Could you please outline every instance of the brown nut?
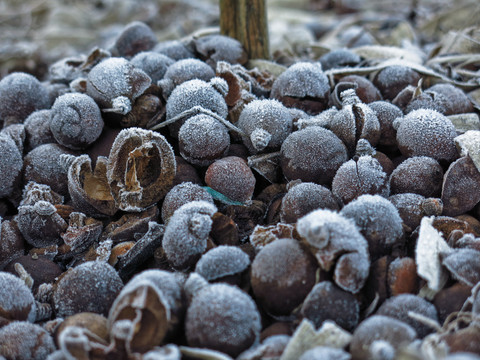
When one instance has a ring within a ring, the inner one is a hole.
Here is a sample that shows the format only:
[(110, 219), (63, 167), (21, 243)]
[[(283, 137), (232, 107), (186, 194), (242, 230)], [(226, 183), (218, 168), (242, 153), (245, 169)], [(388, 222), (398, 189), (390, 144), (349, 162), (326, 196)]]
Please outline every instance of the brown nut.
[(325, 320), (332, 320), (341, 327), (349, 331), (353, 330), (358, 324), (360, 316), (360, 309), (359, 304), (354, 295), (339, 288), (329, 281), (324, 281), (315, 285), (305, 299), (301, 309), (301, 314), (315, 325), (316, 328), (320, 328), (322, 324)]
[(422, 195), (426, 197), (437, 197), (440, 195), (443, 178), (443, 170), (438, 161), (432, 158), (424, 156), (414, 156), (404, 161), (399, 165), (395, 169), (390, 176), (390, 190), (391, 194), (406, 193), (413, 193)]
[(375, 112), (367, 105), (361, 102), (352, 88), (341, 92), (342, 102), (342, 109), (335, 114), (329, 123), (329, 129), (335, 133), (345, 144), (350, 155), (354, 155), (358, 140), (363, 139), (367, 139), (372, 146), (376, 145), (380, 138), (380, 124)]
[(374, 260), (382, 256), (390, 253), (392, 247), (403, 244), (403, 235), (402, 220), (397, 210), (393, 204), (386, 199), (378, 195), (363, 195), (344, 206), (340, 213), (344, 216), (354, 221), (361, 233), (368, 242), (368, 247), (371, 259)]
[(239, 202), (244, 202), (251, 200), (255, 188), (256, 180), (254, 175), (244, 159), (234, 156), (230, 156), (217, 160), (209, 166), (205, 174), (205, 182), (208, 186), (226, 196), (228, 199)]
[(330, 88), (327, 77), (323, 72), (320, 63), (315, 63), (299, 62), (292, 65), (277, 78), (273, 84), (270, 97), (278, 100), (283, 103), (286, 107), (291, 107), (300, 109), (310, 114), (317, 114), (326, 109), (328, 105), (328, 97)]
[(64, 219), (59, 215), (54, 205), (47, 201), (40, 200), (33, 205), (23, 205), (19, 207), (17, 219), (18, 227), (27, 242), (31, 245), (37, 247), (45, 247), (51, 245), (60, 245), (62, 240), (60, 235), (66, 230), (68, 226)]
[(36, 305), (35, 300), (31, 291), (21, 279), (9, 273), (1, 271), (0, 274), (0, 317), (9, 321), (18, 320), (24, 320), (34, 322), (36, 317)]
[(280, 163), (284, 176), (289, 180), (299, 179), (306, 182), (314, 182), (320, 184), (328, 184), (333, 178), (338, 168), (348, 159), (346, 146), (343, 143), (332, 131), (316, 126), (311, 126), (304, 129), (294, 132), (288, 136), (281, 146)]
[(282, 222), (289, 223), (294, 223), (303, 216), (314, 210), (322, 208), (333, 210), (339, 210), (339, 205), (329, 189), (321, 185), (306, 182), (304, 183), (290, 185), (287, 194), (283, 197), (280, 212), (280, 218)]
[(388, 178), (379, 162), (371, 156), (361, 156), (357, 159), (352, 159), (342, 164), (338, 169), (332, 181), (332, 192), (335, 197), (344, 204), (346, 204), (364, 194), (378, 194), (385, 197), (389, 196)]
[(68, 327), (72, 326), (76, 326), (84, 328), (88, 330), (94, 334), (107, 341), (109, 336), (108, 331), (107, 324), (107, 320), (105, 316), (99, 314), (88, 312), (82, 312), (66, 317), (65, 319), (58, 327), (56, 331), (56, 340), (59, 344), (59, 338), (64, 330)]
[(402, 91), (406, 86), (411, 85), (416, 85), (420, 79), (420, 75), (415, 71), (405, 66), (394, 65), (396, 66), (389, 66), (380, 71), (374, 78), (373, 83), (380, 91), (385, 99), (392, 101), (400, 91)]
[[(394, 359), (396, 350), (402, 346), (409, 345), (416, 337), (416, 332), (411, 326), (399, 320), (387, 316), (379, 315), (375, 315), (369, 317), (360, 323), (353, 333), (352, 340), (350, 344), (350, 351), (353, 360), (365, 360), (375, 358), (390, 359)], [(382, 354), (385, 356), (378, 356)]]
[(238, 247), (232, 246), (227, 246), (223, 245), (212, 249), (203, 254), (197, 263), (194, 271), (210, 282), (225, 282), (234, 285), (241, 286), (241, 274), (250, 267), (250, 260), (248, 255)]
[(418, 337), (422, 338), (434, 331), (432, 328), (409, 316), (409, 312), (413, 312), (433, 320), (433, 321), (438, 322), (437, 310), (434, 305), (430, 303), (426, 300), (418, 296), (411, 294), (402, 294), (390, 297), (379, 307), (375, 314), (378, 315), (388, 316), (402, 321), (411, 326), (417, 333)]
[(263, 247), (257, 255), (254, 260), (251, 267), (251, 285), (256, 299), (263, 307), (268, 312), (274, 315), (289, 315), (297, 306), (301, 304), (315, 283), (316, 272), (318, 267), (313, 256), (297, 240), (289, 239), (279, 239)]
[(0, 357), (4, 357), (10, 359), (17, 359), (21, 360), (34, 359), (46, 359), (48, 355), (55, 351), (55, 345), (53, 339), (49, 333), (39, 325), (23, 321), (19, 322), (14, 322), (0, 329)]
[(480, 173), (469, 156), (465, 156), (452, 163), (445, 174), (442, 189), (442, 201), (444, 205), (443, 214), (449, 216), (455, 216), (460, 215), (474, 208), (477, 203), (480, 202)]
[(123, 287), (123, 283), (114, 268), (106, 263), (98, 261), (89, 261), (69, 270), (60, 277), (54, 286), (53, 302), (56, 316), (61, 317), (69, 316), (81, 312), (93, 312), (106, 315), (115, 298)]
[(439, 160), (452, 161), (458, 157), (454, 139), (457, 136), (455, 128), (451, 121), (443, 115), (433, 110), (427, 109), (419, 109), (411, 112), (402, 118), (397, 118), (394, 122), (394, 126), (397, 131), (397, 142), (400, 150), (404, 156), (427, 156)]
[(176, 171), (176, 164), (173, 149), (163, 136), (155, 132), (138, 128), (129, 128), (121, 131), (112, 146), (108, 160), (107, 169), (107, 176), (112, 194), (118, 207), (125, 211), (142, 211), (162, 199), (171, 187)]
[(205, 347), (209, 349), (220, 351), (229, 355), (235, 357), (258, 341), (261, 328), (260, 316), (255, 303), (250, 296), (235, 286), (223, 284), (213, 284), (205, 287), (196, 292), (187, 311), (185, 322), (185, 332), (188, 345), (194, 347)]

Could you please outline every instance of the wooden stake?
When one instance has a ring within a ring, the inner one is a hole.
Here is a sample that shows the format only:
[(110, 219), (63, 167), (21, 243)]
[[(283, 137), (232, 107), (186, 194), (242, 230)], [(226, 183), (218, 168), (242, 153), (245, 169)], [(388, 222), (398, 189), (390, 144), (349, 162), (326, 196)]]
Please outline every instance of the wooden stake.
[(220, 0), (220, 26), (221, 34), (232, 37), (240, 41), (246, 50), (250, 59), (260, 58), (265, 59), (270, 59), (269, 48), (268, 25), (267, 19), (266, 0)]

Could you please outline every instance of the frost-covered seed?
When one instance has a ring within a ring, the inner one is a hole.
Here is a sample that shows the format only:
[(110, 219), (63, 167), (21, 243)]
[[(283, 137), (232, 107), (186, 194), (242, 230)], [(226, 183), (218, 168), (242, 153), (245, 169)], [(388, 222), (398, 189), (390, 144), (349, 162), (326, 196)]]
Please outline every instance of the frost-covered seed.
[(397, 132), (397, 142), (400, 150), (404, 156), (427, 156), (439, 160), (452, 161), (457, 158), (457, 151), (455, 146), (454, 139), (457, 136), (455, 128), (449, 119), (443, 115), (433, 110), (423, 109), (419, 109), (411, 112), (402, 118), (397, 118), (394, 122)]
[(369, 252), (372, 259), (374, 260), (389, 253), (393, 246), (401, 244), (403, 236), (402, 220), (396, 208), (390, 201), (379, 195), (367, 195), (361, 196), (344, 206), (340, 213), (344, 216), (353, 220), (369, 244)]
[(166, 227), (162, 245), (169, 263), (176, 269), (186, 269), (195, 264), (207, 247), (207, 236), (211, 229), (212, 222), (211, 217), (217, 210), (213, 204), (205, 201), (191, 201), (178, 208), (171, 217)]
[(20, 72), (15, 72), (4, 77), (0, 82), (0, 120), (5, 128), (9, 124), (22, 123), (34, 111), (48, 108), (50, 104), (48, 93), (43, 85), (33, 76), (29, 74)]
[(348, 159), (347, 154), (347, 149), (340, 139), (332, 131), (316, 126), (311, 126), (304, 129), (292, 133), (286, 138), (281, 147), (280, 162), (283, 173), (288, 180), (292, 180), (299, 179), (306, 182), (314, 182), (320, 184), (329, 184), (333, 178), (338, 168)]
[(154, 84), (161, 80), (165, 75), (169, 67), (174, 64), (174, 60), (173, 60), (166, 56), (156, 52), (150, 51), (144, 51), (146, 52), (141, 52), (134, 56), (130, 61), (134, 66), (144, 71), (151, 79)]
[(92, 312), (106, 315), (116, 297), (122, 288), (123, 284), (115, 269), (105, 262), (97, 261), (89, 261), (69, 270), (56, 282), (53, 298), (54, 310), (57, 317), (63, 317), (72, 315), (81, 312)]
[(185, 332), (189, 346), (196, 347), (205, 347), (214, 350), (220, 351), (235, 357), (258, 341), (261, 328), (260, 315), (253, 300), (244, 292), (237, 287), (224, 284), (213, 284), (202, 289), (194, 296), (186, 314), (185, 325)]
[(167, 223), (169, 219), (174, 213), (178, 208), (187, 203), (193, 201), (201, 201), (201, 200), (209, 202), (213, 204), (213, 199), (211, 195), (203, 188), (200, 185), (189, 182), (183, 182), (175, 186), (167, 193), (164, 199), (162, 206), (162, 218), (165, 223)]
[(259, 303), (268, 312), (275, 315), (289, 315), (297, 306), (301, 304), (314, 285), (317, 266), (313, 257), (306, 248), (301, 245), (297, 240), (289, 239), (278, 239), (262, 248), (253, 261), (251, 268), (251, 284), (256, 299)]
[(239, 274), (246, 270), (250, 265), (250, 260), (247, 254), (239, 248), (234, 246), (229, 246), (223, 245), (212, 249), (205, 253), (196, 264), (195, 271), (209, 281), (223, 280), (222, 278)]
[(85, 148), (97, 140), (103, 129), (104, 123), (99, 108), (93, 99), (89, 95), (74, 93), (68, 93), (57, 98), (51, 109), (50, 129), (57, 142), (64, 146), (74, 149), (81, 149)]

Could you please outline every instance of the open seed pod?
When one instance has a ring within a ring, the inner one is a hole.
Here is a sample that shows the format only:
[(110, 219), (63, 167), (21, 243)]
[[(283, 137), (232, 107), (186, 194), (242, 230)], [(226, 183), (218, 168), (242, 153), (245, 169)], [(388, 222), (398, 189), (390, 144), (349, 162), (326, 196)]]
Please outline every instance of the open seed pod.
[(116, 138), (112, 146), (108, 160), (107, 169), (107, 176), (111, 191), (117, 205), (122, 211), (142, 211), (160, 200), (172, 186), (176, 171), (176, 163), (173, 150), (165, 138), (158, 133), (140, 128), (129, 128), (121, 131)]
[(75, 158), (68, 168), (68, 187), (71, 198), (75, 208), (79, 209), (86, 214), (92, 216), (110, 216), (116, 213), (117, 209), (114, 198), (111, 194), (106, 174), (107, 170), (107, 157), (98, 156), (94, 171), (92, 171), (91, 159), (85, 154)]
[(364, 285), (369, 273), (370, 261), (367, 242), (358, 229), (354, 222), (340, 214), (327, 209), (320, 209), (312, 212), (298, 220), (296, 225), (299, 235), (303, 237), (306, 243), (316, 258), (322, 270), (329, 271), (333, 269), (333, 280), (340, 288), (354, 294), (359, 292)]
[(131, 349), (132, 352), (146, 352), (155, 346), (160, 345), (167, 335), (175, 331), (183, 317), (183, 296), (181, 284), (173, 273), (159, 270), (148, 270), (137, 275), (126, 284), (112, 305), (108, 318), (108, 327), (112, 336), (114, 324), (127, 319), (133, 323), (132, 329), (125, 340), (127, 349)]
[(330, 122), (329, 127), (345, 144), (350, 154), (354, 153), (358, 139), (367, 139), (374, 147), (380, 139), (380, 125), (376, 113), (367, 105), (361, 102), (355, 93), (355, 89), (347, 89), (341, 93), (343, 104), (342, 109), (334, 115)]
[(58, 343), (61, 354), (66, 358), (97, 360), (104, 359), (109, 351), (108, 343), (102, 338), (88, 329), (80, 326), (66, 326), (59, 336)]

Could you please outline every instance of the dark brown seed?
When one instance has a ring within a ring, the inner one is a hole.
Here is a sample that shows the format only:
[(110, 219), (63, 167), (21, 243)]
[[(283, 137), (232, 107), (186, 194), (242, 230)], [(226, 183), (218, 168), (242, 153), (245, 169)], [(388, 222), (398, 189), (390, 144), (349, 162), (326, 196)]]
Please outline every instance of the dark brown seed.
[(220, 351), (235, 357), (248, 348), (258, 340), (261, 328), (260, 317), (254, 301), (245, 293), (237, 287), (224, 284), (214, 284), (201, 289), (194, 297), (187, 311), (185, 322), (185, 331), (188, 344), (193, 347), (205, 347), (214, 350)]
[(323, 72), (320, 63), (315, 63), (299, 62), (292, 65), (276, 79), (272, 87), (270, 97), (278, 100), (283, 103), (286, 107), (291, 107), (300, 109), (310, 114), (317, 114), (326, 109), (328, 102), (328, 98), (330, 89), (327, 77)]
[(433, 304), (430, 303), (426, 300), (418, 296), (411, 294), (401, 294), (399, 295), (390, 297), (381, 305), (375, 314), (380, 315), (388, 316), (402, 321), (414, 328), (417, 333), (418, 337), (422, 338), (434, 331), (432, 328), (410, 317), (408, 312), (413, 312), (431, 319), (438, 322), (437, 311)]
[(248, 166), (245, 160), (241, 158), (233, 156), (230, 156), (217, 160), (209, 166), (205, 174), (205, 182), (208, 186), (224, 195), (231, 200), (241, 202), (246, 202), (252, 198), (255, 187), (256, 181), (252, 171)]
[(476, 204), (480, 201), (480, 173), (469, 156), (465, 156), (452, 163), (445, 174), (442, 189), (442, 199), (444, 206), (443, 215), (452, 216), (460, 215), (474, 208)]
[(35, 359), (46, 359), (48, 355), (54, 352), (56, 348), (53, 339), (50, 334), (39, 325), (29, 323), (21, 321), (23, 322), (14, 322), (0, 329), (0, 356), (10, 359), (24, 360)]
[(379, 72), (374, 78), (373, 83), (380, 91), (385, 99), (390, 101), (394, 99), (400, 91), (404, 89), (407, 85), (411, 85), (416, 86), (420, 79), (420, 75), (415, 71), (405, 66), (389, 66)]
[(300, 218), (312, 211), (317, 209), (324, 208), (332, 210), (339, 210), (339, 206), (336, 200), (330, 190), (324, 186), (312, 183), (302, 183), (298, 184), (293, 184), (283, 198), (280, 213), (281, 221), (287, 223), (295, 223)]
[(294, 132), (288, 136), (281, 146), (281, 166), (284, 176), (289, 180), (299, 179), (306, 182), (314, 182), (320, 184), (327, 184), (331, 182), (337, 170), (347, 159), (347, 149), (340, 139), (331, 131), (320, 127), (312, 126), (298, 131)]
[(262, 306), (270, 313), (276, 315), (289, 315), (297, 306), (301, 304), (315, 283), (315, 274), (318, 267), (314, 258), (306, 249), (302, 247), (298, 241), (291, 239), (279, 239), (265, 246), (257, 255), (251, 266), (251, 281), (253, 292), (258, 303)]
[(471, 294), (471, 287), (467, 285), (458, 282), (447, 288), (444, 288), (438, 292), (433, 300), (433, 303), (437, 309), (440, 323), (443, 324), (446, 319), (451, 313), (456, 312), (461, 310), (464, 304), (467, 299)]
[(123, 283), (114, 268), (106, 263), (98, 261), (90, 261), (69, 270), (60, 277), (54, 287), (53, 301), (55, 313), (57, 317), (63, 317), (73, 315), (80, 312), (92, 312), (105, 315), (107, 314), (115, 298), (123, 287)]
[(388, 270), (388, 286), (390, 295), (393, 296), (399, 295), (405, 293), (416, 293), (418, 288), (419, 279), (417, 275), (415, 260), (409, 257), (395, 258), (389, 265)]
[(322, 324), (325, 320), (333, 320), (336, 324), (349, 331), (353, 330), (359, 322), (360, 312), (359, 304), (354, 295), (339, 288), (329, 281), (324, 281), (315, 285), (305, 299), (301, 309), (301, 314), (312, 322), (316, 328), (320, 328)]
[(369, 104), (373, 102), (383, 100), (379, 90), (375, 86), (371, 81), (366, 78), (362, 76), (356, 75), (350, 75), (344, 77), (339, 80), (339, 82), (343, 82), (352, 83), (357, 85), (355, 91), (357, 95), (363, 103)]
[(119, 55), (125, 57), (131, 57), (140, 52), (150, 50), (157, 44), (157, 39), (154, 33), (150, 27), (144, 23), (139, 21), (134, 21), (127, 25), (120, 34), (115, 41), (114, 48)]
[(390, 190), (391, 194), (406, 193), (413, 193), (421, 195), (425, 197), (438, 197), (441, 192), (443, 177), (443, 170), (438, 161), (432, 158), (424, 156), (414, 157), (409, 158), (396, 167), (390, 177)]

